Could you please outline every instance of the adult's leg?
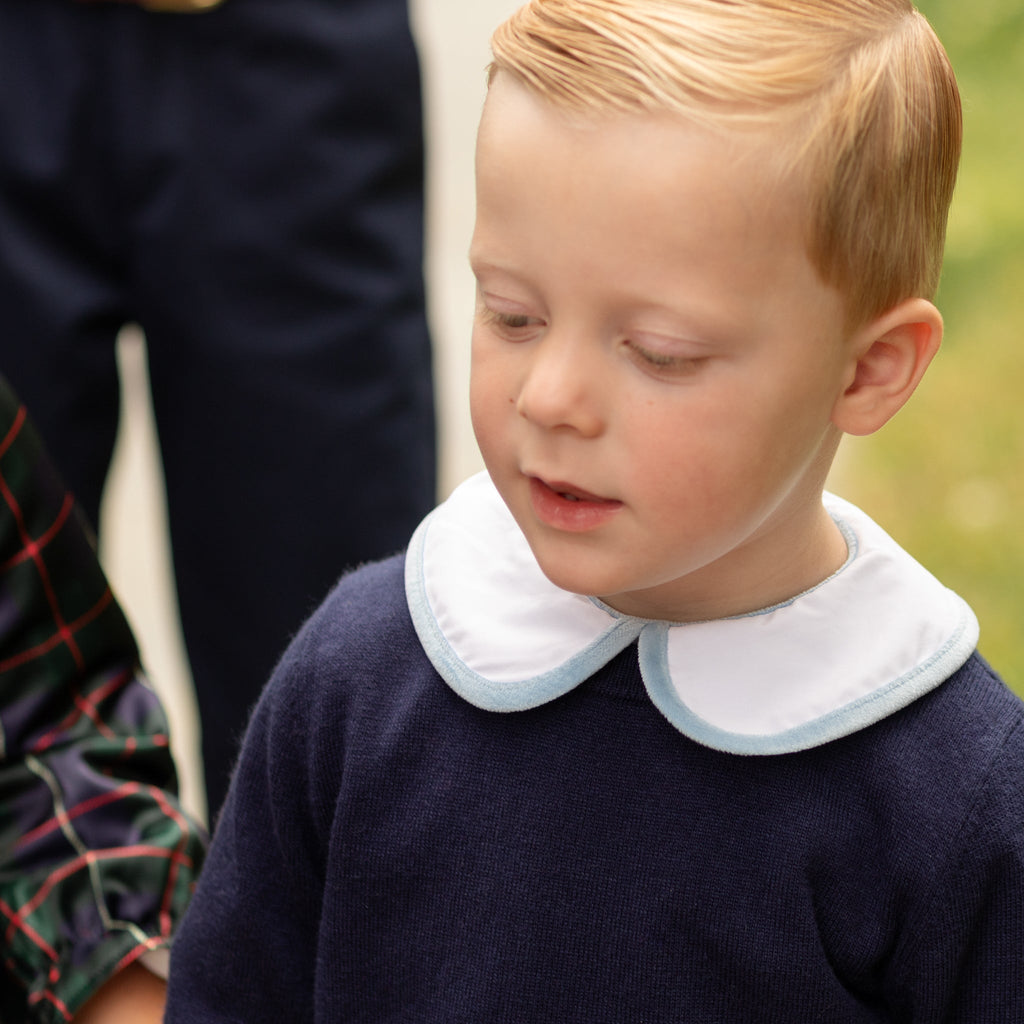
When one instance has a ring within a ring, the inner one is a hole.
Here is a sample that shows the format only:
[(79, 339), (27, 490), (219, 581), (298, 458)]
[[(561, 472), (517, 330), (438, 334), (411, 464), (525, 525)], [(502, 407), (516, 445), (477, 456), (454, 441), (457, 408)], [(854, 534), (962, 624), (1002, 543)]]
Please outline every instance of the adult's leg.
[(102, 25), (80, 5), (63, 0), (5, 0), (0, 6), (0, 363), (0, 369), (24, 400), (64, 477), (95, 524), (114, 440), (119, 406), (114, 340), (125, 315), (117, 197), (107, 172), (106, 151), (111, 123), (97, 101), (97, 54), (102, 48)]
[(139, 183), (132, 272), (149, 349), (154, 402), (166, 473), (173, 551), (184, 629), (200, 706), (211, 813), (218, 808), (247, 713), (291, 634), (345, 568), (399, 550), (435, 498), (432, 384), (422, 281), (422, 150), (419, 76), (404, 0), (229, 0), (211, 14), (174, 18), (135, 12), (149, 26), (147, 47), (121, 45), (123, 80), (137, 83), (118, 100), (150, 132), (145, 154), (126, 137), (125, 161), (137, 160), (132, 179)]

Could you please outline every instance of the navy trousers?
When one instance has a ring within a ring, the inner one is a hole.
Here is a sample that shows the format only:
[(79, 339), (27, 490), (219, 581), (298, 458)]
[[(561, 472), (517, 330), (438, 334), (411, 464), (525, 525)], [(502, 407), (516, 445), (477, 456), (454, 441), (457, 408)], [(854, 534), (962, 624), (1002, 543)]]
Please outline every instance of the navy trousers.
[(95, 522), (115, 435), (119, 400), (114, 340), (123, 323), (139, 322), (148, 340), (152, 393), (166, 478), (173, 553), (185, 638), (197, 687), (211, 813), (219, 807), (248, 711), (290, 636), (344, 568), (398, 550), (434, 499), (435, 475), (432, 383), (422, 281), (423, 159), (419, 71), (404, 0), (230, 0), (206, 14), (153, 14), (129, 3), (80, 3), (73, 0), (4, 0), (0, 5), (0, 368), (23, 398), (67, 480)]

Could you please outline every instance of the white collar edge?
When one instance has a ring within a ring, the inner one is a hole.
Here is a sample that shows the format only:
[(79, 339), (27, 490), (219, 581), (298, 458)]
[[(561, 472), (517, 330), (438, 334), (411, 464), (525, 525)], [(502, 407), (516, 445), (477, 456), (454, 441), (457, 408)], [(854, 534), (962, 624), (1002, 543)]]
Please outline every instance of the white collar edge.
[(944, 645), (922, 664), (859, 698), (797, 726), (774, 734), (739, 733), (720, 728), (698, 716), (682, 701), (670, 684), (666, 660), (668, 630), (645, 632), (640, 639), (640, 669), (646, 690), (655, 706), (676, 729), (696, 742), (724, 753), (751, 756), (761, 756), (794, 753), (820, 746), (872, 726), (901, 710), (940, 685), (967, 662), (976, 649), (979, 636), (979, 624), (970, 606), (959, 598), (960, 622)]
[(564, 696), (638, 638), (641, 676), (650, 699), (673, 727), (693, 741), (725, 753), (744, 755), (770, 755), (793, 753), (828, 743), (877, 723), (938, 686), (965, 663), (976, 648), (979, 632), (978, 621), (968, 604), (952, 592), (958, 617), (945, 642), (931, 656), (900, 676), (855, 699), (796, 726), (773, 734), (731, 732), (702, 718), (684, 703), (673, 687), (667, 665), (667, 637), (676, 624), (621, 616), (608, 609), (608, 628), (564, 662), (531, 678), (506, 682), (493, 680), (473, 670), (458, 656), (439, 625), (426, 591), (426, 545), (430, 524), (444, 506), (439, 506), (418, 525), (406, 552), (405, 585), (408, 606), (415, 630), (430, 662), (450, 688), (464, 700), (481, 709), (494, 712), (526, 711)]

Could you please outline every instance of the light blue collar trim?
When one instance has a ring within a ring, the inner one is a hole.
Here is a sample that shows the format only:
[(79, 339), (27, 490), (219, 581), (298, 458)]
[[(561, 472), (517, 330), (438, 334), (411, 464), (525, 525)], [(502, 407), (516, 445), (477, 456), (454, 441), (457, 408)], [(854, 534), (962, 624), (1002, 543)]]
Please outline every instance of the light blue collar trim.
[(554, 700), (573, 689), (637, 639), (641, 674), (651, 700), (678, 730), (699, 743), (734, 754), (778, 754), (814, 747), (877, 722), (934, 688), (965, 662), (977, 645), (978, 623), (966, 602), (944, 587), (857, 508), (828, 494), (825, 505), (847, 538), (851, 556), (842, 569), (819, 586), (780, 605), (753, 614), (707, 622), (676, 624), (622, 616), (597, 600), (563, 591), (548, 581), (486, 473), (467, 481), (417, 528), (406, 556), (406, 593), (415, 628), (431, 662), (456, 693), (479, 708), (505, 712), (524, 710)]

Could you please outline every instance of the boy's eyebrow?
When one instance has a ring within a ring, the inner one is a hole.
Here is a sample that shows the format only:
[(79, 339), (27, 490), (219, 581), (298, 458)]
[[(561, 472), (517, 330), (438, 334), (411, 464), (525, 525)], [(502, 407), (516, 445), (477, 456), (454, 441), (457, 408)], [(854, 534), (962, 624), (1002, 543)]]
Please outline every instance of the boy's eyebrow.
[(512, 272), (510, 268), (499, 260), (493, 258), (471, 246), (467, 253), (467, 257), (470, 267), (475, 270), (493, 270), (507, 272)]
[[(687, 324), (684, 333), (713, 337), (725, 337), (737, 327), (730, 319), (714, 315), (710, 311), (699, 306), (687, 307), (667, 299), (624, 294), (621, 299), (624, 306), (643, 307), (648, 310)], [(471, 247), (468, 254), (470, 268), (476, 277), (489, 273), (501, 274), (517, 280), (523, 279), (523, 275), (514, 265), (475, 250)]]
[(478, 278), (482, 275), (488, 274), (501, 275), (507, 278), (526, 283), (526, 275), (514, 264), (491, 257), (485, 254), (477, 254), (471, 249), (469, 253), (469, 265), (472, 273)]

